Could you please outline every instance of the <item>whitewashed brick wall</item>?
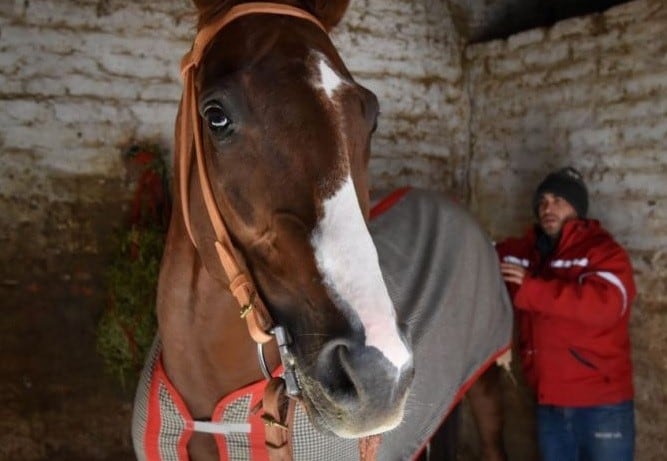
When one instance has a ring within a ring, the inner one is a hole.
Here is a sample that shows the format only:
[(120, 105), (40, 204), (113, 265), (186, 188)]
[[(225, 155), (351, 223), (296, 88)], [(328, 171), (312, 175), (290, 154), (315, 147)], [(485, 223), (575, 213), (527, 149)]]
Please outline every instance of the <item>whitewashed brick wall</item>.
[(178, 64), (180, 57), (187, 49), (191, 20), (176, 24), (188, 8), (184, 2), (80, 1), (21, 1), (3, 2), (0, 42), (2, 71), (0, 78), (4, 108), (0, 113), (3, 130), (3, 152), (19, 149), (32, 151), (40, 168), (65, 174), (118, 174), (120, 167), (118, 147), (132, 138), (156, 137), (168, 142), (176, 110), (174, 103), (179, 97)]
[(469, 105), (465, 91), (461, 61), (462, 44), (443, 1), (431, 0), (401, 1), (389, 0), (352, 1), (350, 10), (334, 35), (334, 40), (353, 75), (378, 95), (381, 106), (379, 128), (373, 140), (371, 167), (374, 187), (381, 188), (407, 184), (440, 189), (447, 189), (462, 197), (466, 195)]
[(184, 1), (156, 2), (115, 1), (3, 0), (0, 4), (0, 209), (0, 265), (5, 282), (11, 283), (14, 278), (52, 273), (66, 281), (77, 268), (63, 266), (72, 256), (96, 258), (109, 244), (109, 231), (123, 223), (122, 208), (127, 198), (121, 152), (134, 140), (149, 140), (171, 147), (172, 128), (179, 96), (178, 65), (180, 57), (187, 49), (193, 20)]
[(496, 239), (522, 232), (532, 221), (530, 205), (533, 191), (543, 176), (554, 168), (572, 163), (585, 174), (591, 196), (590, 215), (598, 219), (629, 249), (635, 266), (639, 292), (632, 323), (639, 430), (637, 460), (663, 460), (667, 441), (667, 418), (663, 412), (667, 396), (667, 216), (667, 2), (660, 0), (639, 0), (613, 8), (605, 13), (563, 21), (548, 29), (535, 29), (501, 40), (466, 48), (466, 64), (472, 108), (471, 128), (471, 205)]

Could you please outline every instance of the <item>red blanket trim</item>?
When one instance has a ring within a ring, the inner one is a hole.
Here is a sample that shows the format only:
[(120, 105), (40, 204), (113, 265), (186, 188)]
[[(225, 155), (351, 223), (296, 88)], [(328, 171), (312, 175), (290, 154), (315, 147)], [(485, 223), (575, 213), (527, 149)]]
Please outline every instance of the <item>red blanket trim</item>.
[(186, 461), (189, 459), (187, 452), (187, 444), (192, 434), (192, 418), (185, 403), (166, 374), (162, 362), (162, 358), (159, 357), (155, 366), (152, 379), (149, 400), (147, 427), (144, 441), (145, 447), (145, 451), (149, 460), (158, 460), (162, 459), (160, 448), (160, 435), (162, 418), (160, 413), (159, 386), (164, 385), (167, 389), (181, 416), (186, 423), (186, 427), (178, 440), (177, 449), (179, 460)]
[[(482, 365), (476, 371), (459, 389), (446, 413), (445, 413), (437, 427), (441, 425), (450, 414), (456, 405), (461, 401), (465, 394), (478, 378), (504, 353), (511, 348), (512, 344), (511, 342), (500, 349), (494, 354)], [(426, 447), (426, 445), (431, 441), (428, 438), (416, 453), (411, 460), (414, 461), (419, 458), (419, 457)]]
[[(216, 406), (211, 418), (214, 421), (221, 421), (224, 412), (228, 404), (245, 395), (251, 394), (250, 409), (256, 408), (263, 397), (265, 389), (268, 383), (267, 379), (263, 379), (239, 389), (225, 396)], [(269, 457), (265, 442), (265, 428), (264, 423), (261, 417), (262, 412), (258, 411), (257, 413), (249, 415), (248, 422), (251, 426), (251, 432), (248, 434), (250, 446), (250, 453), (252, 461), (269, 461)], [(215, 434), (214, 436), (221, 459), (226, 459), (228, 452), (225, 437), (219, 434)], [(277, 377), (283, 373), (284, 368), (281, 364), (273, 371), (272, 376)]]
[(370, 218), (371, 220), (375, 218), (388, 210), (400, 200), (404, 196), (409, 192), (411, 188), (410, 186), (406, 186), (395, 190), (387, 196), (380, 200), (370, 211)]
[[(156, 461), (162, 459), (160, 448), (160, 440), (161, 420), (159, 394), (159, 386), (164, 385), (167, 389), (181, 416), (185, 422), (185, 427), (178, 441), (177, 450), (179, 461), (188, 461), (187, 445), (194, 431), (194, 421), (183, 399), (167, 375), (162, 363), (163, 358), (159, 357), (154, 367), (149, 398), (147, 427), (144, 439), (144, 449), (148, 459)], [(262, 379), (230, 393), (221, 399), (217, 404), (211, 416), (211, 421), (220, 421), (228, 404), (245, 395), (251, 394), (250, 409), (255, 408), (262, 399), (268, 380)], [(256, 414), (250, 414), (248, 422), (251, 426), (251, 431), (248, 435), (250, 443), (250, 456), (255, 461), (269, 461), (268, 454), (265, 446), (264, 429), (264, 424), (261, 418), (261, 411)], [(218, 448), (220, 459), (228, 459), (227, 445), (224, 436), (219, 434), (213, 434)], [(279, 365), (272, 374), (275, 378), (283, 374), (283, 366)]]
[(143, 443), (145, 452), (148, 460), (159, 460), (161, 456), (159, 446), (159, 438), (161, 427), (161, 420), (159, 396), (159, 388), (160, 382), (159, 378), (153, 377), (150, 384), (150, 390), (148, 404), (147, 426), (145, 431)]

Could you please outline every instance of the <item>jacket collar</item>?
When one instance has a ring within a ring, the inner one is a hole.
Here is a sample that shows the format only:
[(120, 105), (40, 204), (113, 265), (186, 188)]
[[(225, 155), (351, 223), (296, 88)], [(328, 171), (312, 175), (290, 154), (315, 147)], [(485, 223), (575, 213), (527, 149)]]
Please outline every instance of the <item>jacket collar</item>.
[[(575, 243), (579, 242), (584, 234), (591, 234), (596, 233), (602, 230), (599, 220), (591, 219), (576, 218), (568, 221), (564, 224), (558, 241), (552, 254), (555, 254)], [(527, 235), (530, 240), (531, 245), (535, 246), (538, 237), (542, 232), (538, 224), (534, 224), (528, 231)]]

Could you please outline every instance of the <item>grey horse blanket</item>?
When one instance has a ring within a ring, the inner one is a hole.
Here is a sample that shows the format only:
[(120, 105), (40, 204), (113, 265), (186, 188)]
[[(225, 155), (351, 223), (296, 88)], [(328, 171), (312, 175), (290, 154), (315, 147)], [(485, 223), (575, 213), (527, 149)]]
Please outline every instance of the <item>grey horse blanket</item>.
[[(407, 402), (404, 420), (397, 428), (383, 435), (378, 456), (379, 461), (409, 460), (417, 455), (478, 375), (509, 349), (512, 331), (512, 310), (499, 270), (497, 257), (492, 244), (468, 212), (441, 194), (415, 189), (402, 189), (381, 200), (373, 209), (369, 227), (377, 249), (384, 278), (398, 315), (413, 346), (416, 375)], [(221, 459), (250, 460), (267, 459), (262, 446), (264, 432), (261, 421), (249, 411), (261, 396), (264, 386), (257, 383), (224, 398), (217, 407), (211, 422), (193, 421), (180, 397), (161, 366), (158, 340), (144, 369), (135, 401), (133, 424), (134, 445), (139, 460), (187, 460), (186, 444), (193, 431), (214, 432)], [(310, 425), (301, 406), (297, 405), (294, 426), (294, 457), (296, 461), (353, 461), (360, 458), (356, 441), (322, 435)]]
[(378, 459), (389, 461), (410, 459), (417, 455), (476, 378), (490, 365), (509, 350), (512, 333), (512, 307), (500, 274), (498, 258), (492, 243), (472, 216), (460, 206), (438, 192), (404, 188), (393, 193), (374, 207), (369, 227), (379, 255), (380, 265), (391, 297), (396, 307), (399, 322), (405, 324), (408, 338), (412, 341), (415, 364), (415, 378), (407, 403), (403, 423), (383, 436)]

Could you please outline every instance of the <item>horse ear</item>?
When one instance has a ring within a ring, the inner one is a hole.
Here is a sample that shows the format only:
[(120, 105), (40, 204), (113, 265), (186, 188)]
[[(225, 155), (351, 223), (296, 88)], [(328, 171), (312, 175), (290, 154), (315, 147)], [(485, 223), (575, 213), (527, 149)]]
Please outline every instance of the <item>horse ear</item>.
[(304, 3), (310, 12), (319, 19), (327, 30), (329, 31), (339, 23), (348, 7), (350, 0), (306, 0)]

